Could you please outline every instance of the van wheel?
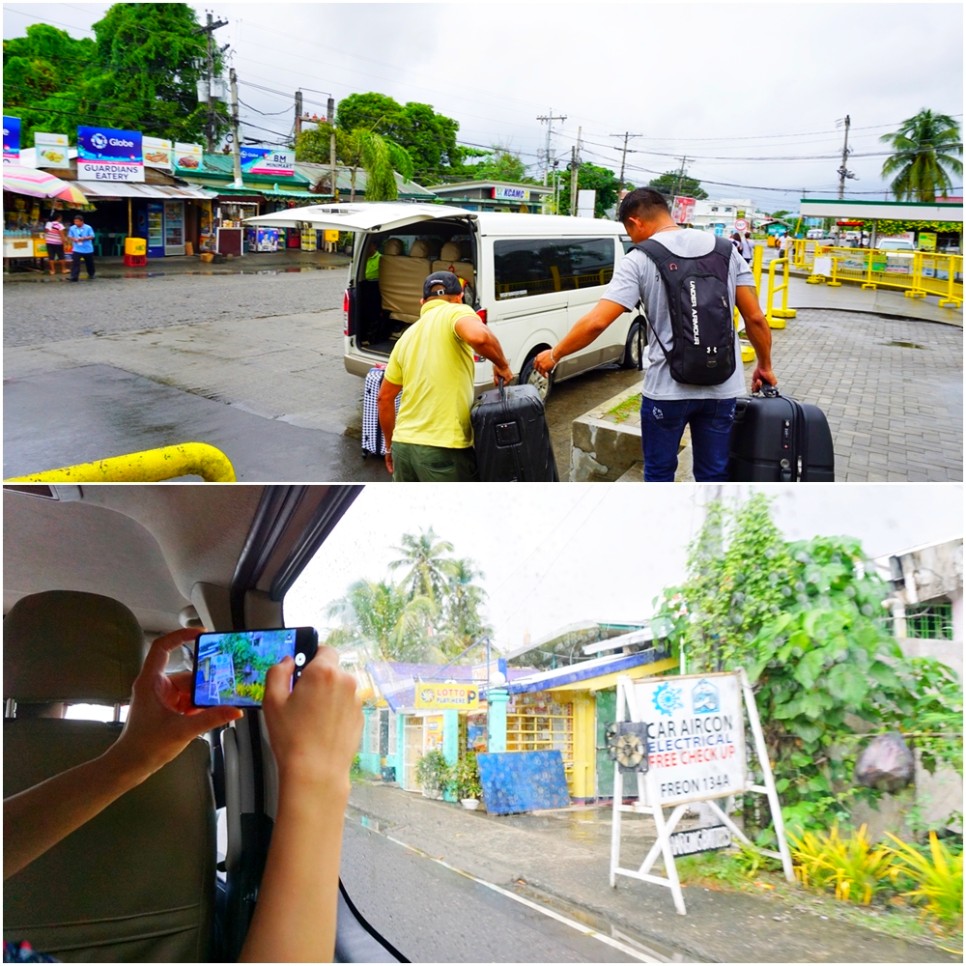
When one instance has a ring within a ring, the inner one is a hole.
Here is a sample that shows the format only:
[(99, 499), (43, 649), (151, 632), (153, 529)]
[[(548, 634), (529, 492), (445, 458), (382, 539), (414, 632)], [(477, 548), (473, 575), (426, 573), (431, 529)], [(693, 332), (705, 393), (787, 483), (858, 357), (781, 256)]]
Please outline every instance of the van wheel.
[(541, 399), (545, 404), (549, 397), (552, 383), (552, 377), (541, 375), (535, 368), (533, 364), (535, 355), (531, 355), (524, 364), (521, 369), (517, 381), (519, 385), (531, 385), (537, 390)]
[(643, 321), (639, 315), (632, 323), (628, 332), (625, 348), (620, 363), (621, 369), (641, 369), (641, 364), (643, 347), (646, 343), (643, 330)]

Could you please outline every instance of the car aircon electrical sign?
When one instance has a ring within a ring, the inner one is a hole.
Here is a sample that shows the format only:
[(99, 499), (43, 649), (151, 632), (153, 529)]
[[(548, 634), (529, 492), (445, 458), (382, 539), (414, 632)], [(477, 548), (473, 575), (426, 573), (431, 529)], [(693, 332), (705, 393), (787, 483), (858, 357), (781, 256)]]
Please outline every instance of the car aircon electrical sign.
[(84, 180), (123, 182), (143, 182), (145, 178), (141, 132), (124, 130), (80, 126), (78, 130), (77, 145), (78, 149), (77, 162), (78, 178)]
[(734, 675), (705, 675), (638, 681), (635, 686), (639, 712), (646, 725), (648, 760), (661, 805), (667, 805), (723, 797), (743, 791), (745, 786), (744, 722), (739, 681)]

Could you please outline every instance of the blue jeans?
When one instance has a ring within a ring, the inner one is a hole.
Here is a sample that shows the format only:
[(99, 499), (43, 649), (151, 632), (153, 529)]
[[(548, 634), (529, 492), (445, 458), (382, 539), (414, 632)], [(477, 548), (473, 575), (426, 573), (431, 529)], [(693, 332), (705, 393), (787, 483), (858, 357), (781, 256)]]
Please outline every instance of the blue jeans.
[(729, 445), (736, 404), (736, 398), (715, 399), (655, 400), (642, 396), (641, 419), (645, 482), (673, 482), (678, 463), (678, 451), (685, 427), (690, 424), (694, 477), (697, 482), (726, 482), (728, 478)]

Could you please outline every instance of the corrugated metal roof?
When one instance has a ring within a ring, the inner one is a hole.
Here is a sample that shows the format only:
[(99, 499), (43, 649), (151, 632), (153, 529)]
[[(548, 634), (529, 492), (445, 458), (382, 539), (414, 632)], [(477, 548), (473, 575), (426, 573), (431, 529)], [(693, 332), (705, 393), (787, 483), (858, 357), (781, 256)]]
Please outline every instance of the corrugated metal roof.
[(138, 199), (181, 199), (210, 200), (212, 195), (199, 187), (167, 185), (127, 182), (107, 182), (84, 180), (77, 180), (73, 182), (90, 198), (111, 199), (133, 198)]

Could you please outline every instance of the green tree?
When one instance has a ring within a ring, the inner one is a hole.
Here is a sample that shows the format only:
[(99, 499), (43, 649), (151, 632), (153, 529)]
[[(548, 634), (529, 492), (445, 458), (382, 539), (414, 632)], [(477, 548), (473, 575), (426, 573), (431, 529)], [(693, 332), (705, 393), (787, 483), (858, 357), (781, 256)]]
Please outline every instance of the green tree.
[(83, 91), (85, 74), (95, 54), (95, 42), (88, 38), (76, 40), (64, 31), (45, 24), (27, 26), (24, 37), (4, 40), (4, 112), (21, 118), (23, 142), (29, 143), (35, 130), (62, 131), (77, 123), (94, 123), (109, 119), (96, 111), (92, 112)]
[(680, 171), (670, 171), (651, 179), (648, 186), (666, 195), (670, 201), (674, 195), (695, 198), (699, 200), (708, 198), (708, 194), (701, 186), (701, 182), (686, 175), (681, 175)]
[(890, 187), (897, 200), (932, 202), (939, 194), (948, 194), (953, 185), (949, 172), (962, 175), (962, 145), (960, 125), (952, 117), (923, 109), (916, 115), (903, 121), (898, 131), (881, 136), (880, 140), (891, 146), (894, 152), (884, 163), (881, 172), (883, 177), (892, 177)]
[(961, 686), (949, 668), (932, 660), (906, 658), (890, 632), (883, 604), (887, 588), (866, 560), (858, 542), (847, 537), (819, 537), (793, 544), (784, 540), (771, 518), (767, 499), (759, 494), (736, 510), (712, 503), (702, 530), (689, 549), (687, 583), (666, 590), (659, 614), (673, 622), (672, 639), (683, 652), (689, 672), (745, 669), (753, 686), (786, 820), (793, 828), (822, 827), (836, 820), (847, 823), (855, 797), (876, 798), (877, 792), (853, 786), (852, 775), (860, 734), (890, 730), (912, 732), (928, 769), (945, 763), (961, 769), (962, 759), (949, 749), (956, 747), (937, 732), (923, 735), (922, 719), (948, 726), (962, 702)]
[[(595, 217), (602, 218), (616, 205), (619, 193), (619, 184), (617, 176), (613, 171), (590, 163), (585, 163), (579, 166), (577, 184), (579, 190), (592, 190), (596, 191), (595, 206)], [(560, 187), (558, 209), (561, 214), (569, 214), (571, 210), (571, 177), (569, 172), (563, 172), (560, 177)]]
[(462, 178), (484, 181), (501, 181), (513, 183), (534, 183), (532, 178), (527, 177), (525, 164), (520, 157), (505, 147), (495, 146), (489, 152), (476, 149), (464, 151), (464, 163), (460, 171), (454, 174)]
[[(198, 101), (197, 84), (206, 72), (207, 35), (200, 32), (195, 10), (185, 3), (118, 3), (109, 8), (104, 18), (92, 26), (96, 36), (95, 54), (85, 74), (84, 92), (101, 114), (111, 118), (116, 126), (153, 133), (175, 140), (201, 141), (206, 128), (207, 106)], [(226, 106), (218, 104), (214, 132), (216, 140), (229, 129), (229, 120)], [(215, 71), (219, 75), (223, 67), (221, 55), (216, 46)]]
[(412, 178), (421, 183), (434, 183), (462, 165), (463, 153), (455, 141), (459, 126), (455, 120), (436, 113), (430, 105), (414, 102), (401, 105), (388, 95), (371, 92), (351, 95), (339, 102), (335, 121), (342, 130), (351, 132), (368, 131), (377, 133), (405, 150), (412, 159), (413, 167)]
[(422, 595), (434, 601), (441, 601), (448, 582), (452, 562), (450, 556), (455, 548), (449, 541), (440, 540), (431, 527), (418, 535), (404, 534), (400, 546), (393, 548), (403, 555), (388, 564), (391, 571), (406, 569), (401, 582), (411, 597)]

